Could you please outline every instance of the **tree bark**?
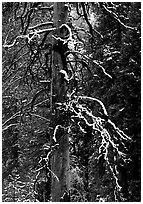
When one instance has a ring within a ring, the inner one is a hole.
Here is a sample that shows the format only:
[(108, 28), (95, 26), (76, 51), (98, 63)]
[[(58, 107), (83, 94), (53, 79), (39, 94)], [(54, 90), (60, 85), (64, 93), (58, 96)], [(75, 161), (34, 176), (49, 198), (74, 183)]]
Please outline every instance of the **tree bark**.
[[(58, 110), (54, 109), (53, 110), (52, 116), (53, 114), (52, 124), (53, 128), (55, 128), (57, 124), (62, 126), (57, 130), (56, 134), (56, 138), (57, 142), (59, 145), (58, 149), (52, 154), (51, 163), (51, 169), (53, 173), (51, 185), (51, 201), (54, 202), (59, 202), (64, 193), (69, 191), (69, 142), (68, 133), (64, 130), (66, 129), (61, 127), (65, 125), (63, 121), (63, 116)], [(63, 60), (60, 51), (62, 51), (63, 47), (61, 42), (55, 39), (53, 39), (53, 55), (52, 76), (52, 94), (56, 97), (52, 99), (53, 103), (58, 102), (63, 102), (65, 97), (65, 94), (66, 84), (62, 82), (60, 76), (59, 71), (63, 69), (65, 69), (65, 65), (63, 64)], [(66, 23), (67, 17), (68, 9), (64, 2), (55, 2), (54, 5), (54, 26), (58, 27), (57, 28), (57, 32), (53, 34), (58, 37), (59, 35), (64, 38), (64, 33), (61, 34), (59, 28), (61, 25)]]

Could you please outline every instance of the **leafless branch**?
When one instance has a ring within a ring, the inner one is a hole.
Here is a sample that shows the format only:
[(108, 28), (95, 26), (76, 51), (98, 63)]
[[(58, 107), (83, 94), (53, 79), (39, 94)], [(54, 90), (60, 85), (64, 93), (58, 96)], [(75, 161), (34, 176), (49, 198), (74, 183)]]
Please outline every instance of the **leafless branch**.
[(111, 125), (115, 131), (119, 134), (122, 139), (127, 140), (131, 140), (131, 138), (129, 137), (122, 131), (118, 128), (116, 126), (111, 120), (108, 120), (108, 123), (111, 124)]
[(31, 40), (36, 36), (40, 37), (39, 36), (39, 34), (45, 33), (49, 33), (55, 30), (57, 28), (51, 28), (49, 29), (45, 29), (32, 32), (26, 35), (21, 35), (17, 36), (13, 42), (14, 43), (7, 45), (9, 44), (4, 44), (3, 47), (6, 48), (10, 48), (15, 45), (19, 38), (20, 39), (28, 39), (29, 44)]
[(88, 100), (95, 101), (101, 105), (99, 106), (101, 106), (104, 113), (104, 114), (108, 116), (107, 110), (106, 109), (102, 101), (96, 98), (85, 96), (78, 96), (80, 100), (81, 99)]
[(102, 69), (103, 73), (107, 76), (112, 79), (112, 76), (106, 72), (105, 68), (99, 64), (96, 60), (93, 60), (90, 58), (77, 51), (68, 51), (64, 54), (68, 55), (69, 54), (77, 54), (82, 56), (86, 59), (93, 62), (95, 64)]
[(16, 124), (11, 124), (6, 126), (6, 127), (1, 130), (4, 131), (5, 131), (11, 127), (16, 126), (20, 125), (18, 124), (20, 123), (14, 123)]
[[(21, 36), (17, 36), (14, 40), (13, 43), (8, 45), (9, 44), (4, 44), (3, 47), (6, 48), (10, 48), (15, 45), (18, 39), (22, 39), (27, 38), (29, 37), (26, 35), (19, 35)], [(5, 41), (5, 43), (6, 43), (6, 42)]]
[(53, 26), (53, 22), (43, 22), (45, 23), (41, 23), (31, 27), (29, 27), (29, 30), (31, 30), (42, 27), (43, 26)]
[(21, 112), (20, 111), (18, 112), (13, 115), (2, 124), (2, 126), (3, 126), (11, 120), (17, 117), (19, 117)]
[(51, 10), (52, 12), (53, 8), (53, 5), (52, 5), (48, 7), (41, 7), (43, 6), (39, 7), (39, 10), (45, 10), (43, 9)]
[[(26, 35), (20, 35), (16, 37), (12, 44), (7, 45), (5, 41), (5, 44), (2, 46), (5, 48), (10, 48), (15, 45), (19, 38), (20, 39), (28, 39), (29, 44), (31, 40), (36, 36), (40, 37), (39, 36), (39, 34), (46, 33), (50, 34), (49, 33), (56, 30), (57, 28), (53, 27), (55, 28), (44, 29), (40, 30), (36, 30)], [(63, 39), (59, 37), (55, 37), (53, 34), (53, 37), (57, 40), (65, 41), (63, 42), (65, 43), (69, 41), (70, 41), (74, 40), (72, 39), (72, 35), (71, 28), (66, 24), (62, 24), (59, 28), (60, 29), (64, 27), (66, 27), (66, 29), (67, 29), (69, 33), (68, 32), (68, 37), (67, 39)], [(34, 27), (30, 28), (33, 29), (33, 28)], [(39, 26), (38, 24), (37, 27)]]
[(44, 121), (50, 122), (50, 120), (44, 117), (37, 114), (31, 113), (30, 114), (30, 115), (40, 118), (42, 120), (46, 120)]
[(98, 34), (101, 38), (103, 38), (103, 34), (102, 36), (97, 30), (93, 29), (92, 25), (91, 24), (88, 19), (87, 13), (85, 7), (84, 3), (85, 4), (84, 2), (81, 2), (81, 5), (83, 10), (83, 14), (87, 24), (88, 24), (90, 33), (91, 33), (92, 37), (96, 37), (94, 36), (94, 32)]
[(73, 41), (72, 36), (72, 32), (70, 27), (66, 24), (63, 24), (58, 28), (61, 29), (64, 27), (68, 30), (68, 35), (66, 36), (63, 37), (65, 38), (58, 37), (60, 36), (57, 37), (53, 35), (52, 34), (53, 38), (55, 38), (57, 40), (63, 41), (63, 45), (64, 44), (70, 41)]
[(43, 103), (47, 102), (48, 100), (49, 102), (49, 98), (45, 100), (34, 105), (36, 107), (42, 104)]
[(133, 30), (137, 30), (137, 27), (133, 27), (126, 25), (121, 21), (117, 15), (117, 14), (110, 10), (103, 4), (104, 9), (114, 17), (122, 26), (128, 29)]

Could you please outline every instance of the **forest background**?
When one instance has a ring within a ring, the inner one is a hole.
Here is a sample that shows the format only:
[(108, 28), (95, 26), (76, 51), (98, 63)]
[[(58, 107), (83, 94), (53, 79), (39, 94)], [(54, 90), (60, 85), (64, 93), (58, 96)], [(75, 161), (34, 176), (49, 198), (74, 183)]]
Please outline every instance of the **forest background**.
[(55, 2), (2, 2), (2, 9), (2, 127), (2, 196), (3, 202), (67, 201), (81, 201), (86, 202), (111, 201), (141, 201), (141, 195), (141, 2), (135, 2), (69, 2), (65, 3)]

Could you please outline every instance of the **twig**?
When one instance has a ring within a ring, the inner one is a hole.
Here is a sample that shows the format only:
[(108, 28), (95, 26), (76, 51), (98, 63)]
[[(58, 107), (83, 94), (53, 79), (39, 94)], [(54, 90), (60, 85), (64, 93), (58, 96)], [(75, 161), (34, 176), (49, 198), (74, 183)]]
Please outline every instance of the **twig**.
[(32, 113), (29, 114), (36, 117), (37, 117), (43, 120), (47, 120), (45, 121), (50, 122), (50, 120), (42, 116)]

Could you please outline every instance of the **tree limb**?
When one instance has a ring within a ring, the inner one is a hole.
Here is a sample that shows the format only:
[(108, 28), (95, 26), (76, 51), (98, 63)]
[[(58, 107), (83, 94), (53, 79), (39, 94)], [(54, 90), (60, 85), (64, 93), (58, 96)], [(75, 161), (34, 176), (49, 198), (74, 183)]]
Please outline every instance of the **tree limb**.
[(103, 103), (104, 102), (100, 102), (102, 101), (96, 98), (85, 96), (79, 96), (78, 95), (79, 99), (83, 99), (88, 100), (95, 101), (101, 105), (99, 106), (101, 106), (104, 113), (104, 114), (108, 116), (107, 110), (106, 109)]
[(93, 62), (95, 64), (102, 69), (103, 73), (107, 76), (112, 79), (112, 76), (106, 72), (104, 67), (99, 64), (96, 60), (93, 60), (90, 58), (77, 51), (68, 51), (64, 54), (68, 55), (69, 54), (78, 54), (82, 56), (86, 59)]
[(2, 126), (3, 126), (11, 120), (15, 118), (16, 117), (20, 116), (21, 111), (18, 112), (13, 115), (2, 124)]
[(93, 28), (88, 19), (88, 18), (85, 8), (84, 2), (81, 2), (81, 4), (83, 11), (84, 17), (86, 21), (87, 25), (88, 23), (90, 34), (91, 32), (92, 37), (96, 37), (94, 36), (94, 32), (98, 34), (98, 36), (99, 34), (102, 39), (103, 37), (104, 36), (100, 34), (97, 30), (93, 29)]
[(103, 8), (115, 18), (113, 19), (116, 19), (123, 27), (128, 29), (137, 31), (137, 27), (132, 27), (124, 24), (119, 18), (116, 14), (117, 13), (115, 13), (110, 10), (103, 4)]
[(34, 116), (39, 118), (48, 122), (50, 122), (50, 120), (44, 117), (37, 114), (32, 113), (28, 113), (32, 116)]
[(20, 125), (18, 124), (20, 123), (14, 123), (16, 124), (11, 124), (6, 126), (6, 127), (1, 130), (4, 131), (5, 131), (11, 127), (16, 126)]
[(29, 27), (29, 30), (35, 29), (43, 26), (49, 26), (49, 25), (53, 26), (53, 22), (49, 22), (51, 21), (47, 22), (41, 23), (31, 27)]

